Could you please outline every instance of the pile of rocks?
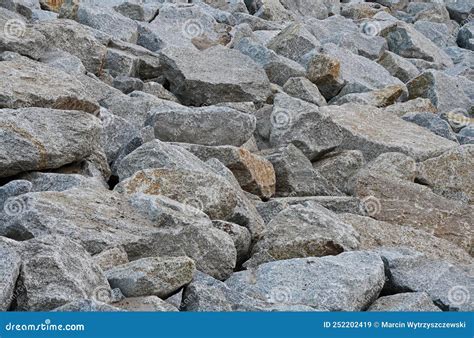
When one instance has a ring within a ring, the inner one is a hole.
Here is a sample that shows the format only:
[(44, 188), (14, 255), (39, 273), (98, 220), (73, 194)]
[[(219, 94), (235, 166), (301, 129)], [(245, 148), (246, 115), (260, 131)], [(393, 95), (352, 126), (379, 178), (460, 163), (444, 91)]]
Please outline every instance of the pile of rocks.
[(0, 281), (0, 311), (473, 311), (474, 139), (474, 37), (473, 4), (471, 0), (419, 1), (398, 0), (356, 1), (320, 0), (195, 0), (191, 1), (151, 0), (9, 0), (0, 2)]

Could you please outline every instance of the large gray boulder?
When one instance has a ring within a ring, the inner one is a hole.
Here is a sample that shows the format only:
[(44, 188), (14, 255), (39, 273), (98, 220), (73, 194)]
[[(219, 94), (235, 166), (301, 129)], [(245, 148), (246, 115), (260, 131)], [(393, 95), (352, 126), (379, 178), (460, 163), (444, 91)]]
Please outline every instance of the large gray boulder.
[(256, 127), (256, 120), (254, 116), (228, 107), (216, 106), (212, 106), (196, 108), (192, 108), (179, 105), (168, 105), (155, 107), (149, 112), (146, 124), (154, 127), (156, 137), (163, 141), (189, 143), (211, 146), (219, 146), (224, 145), (241, 146), (250, 139)]
[(119, 288), (126, 297), (156, 296), (165, 298), (169, 296), (191, 281), (195, 268), (194, 261), (187, 257), (151, 257), (144, 258), (111, 268), (106, 272), (106, 276), (110, 284), (113, 288)]
[(282, 94), (277, 94), (274, 99), (274, 104), (272, 113), (270, 119), (270, 144), (273, 146), (282, 146), (292, 144), (299, 148), (311, 161), (334, 149), (342, 143), (342, 132), (338, 126), (334, 123), (329, 115), (322, 112), (321, 108), (304, 101)]
[(427, 258), (418, 252), (405, 248), (382, 248), (377, 251), (385, 260), (389, 274), (389, 280), (385, 287), (388, 290), (398, 292), (426, 292), (437, 306), (446, 311), (472, 311), (474, 307), (474, 303), (471, 296), (473, 289), (472, 270), (472, 266), (460, 266), (442, 261), (434, 260)]
[(336, 214), (313, 202), (308, 202), (303, 204), (291, 206), (281, 212), (268, 223), (262, 235), (262, 239), (256, 243), (253, 249), (253, 254), (250, 260), (246, 263), (246, 267), (255, 266), (269, 261), (289, 259), (293, 258), (316, 257), (331, 255), (336, 255), (342, 252), (354, 250), (359, 247), (358, 234), (352, 226), (340, 220)]
[(265, 72), (247, 56), (237, 51), (228, 49), (221, 46), (217, 46), (201, 51), (179, 48), (169, 48), (161, 52), (160, 57), (164, 70), (164, 75), (171, 85), (171, 90), (185, 105), (208, 105), (223, 102), (243, 102), (247, 101), (264, 102), (270, 94), (270, 83)]
[(387, 296), (381, 297), (374, 302), (367, 311), (376, 312), (439, 312), (442, 310), (433, 304), (434, 303), (426, 292), (408, 292)]
[(21, 240), (26, 240), (51, 234), (60, 234), (80, 243), (89, 253), (94, 255), (112, 247), (123, 246), (130, 260), (153, 256), (188, 256), (194, 260), (198, 269), (220, 279), (228, 277), (235, 267), (236, 253), (233, 241), (226, 233), (212, 227), (211, 221), (201, 212), (191, 207), (163, 197), (156, 197), (145, 195), (126, 196), (105, 190), (72, 189), (62, 192), (43, 192), (26, 194), (15, 200), (17, 205), (23, 206), (14, 213), (7, 214), (0, 210), (0, 235)]
[(163, 169), (182, 169), (186, 170), (207, 172), (211, 170), (198, 158), (182, 147), (157, 140), (152, 141), (144, 144), (123, 158), (118, 165), (117, 170), (117, 174), (121, 181), (132, 176), (137, 172), (144, 169), (162, 168)]
[(35, 170), (54, 169), (73, 162), (79, 161), (91, 155), (98, 146), (99, 142), (100, 123), (98, 119), (91, 115), (84, 112), (48, 109), (44, 108), (25, 108), (16, 110), (6, 109), (0, 110), (0, 137), (2, 145), (0, 152), (1, 163), (0, 168), (0, 177), (7, 177), (21, 172)]
[(320, 258), (298, 258), (267, 263), (250, 270), (234, 273), (225, 283), (230, 289), (254, 298), (275, 304), (290, 305), (307, 305), (324, 311), (360, 311), (368, 307), (378, 296), (385, 282), (384, 265), (381, 258), (378, 254), (361, 251), (344, 253), (337, 256), (328, 256)]
[[(401, 152), (413, 157), (417, 160), (424, 160), (431, 157), (439, 155), (448, 149), (456, 146), (458, 144), (438, 136), (423, 128), (409, 122), (404, 121), (400, 118), (386, 113), (381, 109), (374, 108), (369, 106), (348, 104), (341, 106), (329, 106), (319, 108), (321, 112), (331, 117), (331, 119), (340, 129), (344, 137), (342, 143), (338, 146), (341, 149), (361, 150), (367, 160), (373, 159), (382, 153), (394, 151)], [(339, 137), (339, 131), (335, 134)]]
[(54, 235), (50, 235), (25, 242), (21, 248), (22, 266), (19, 278), (19, 294), (16, 300), (16, 311), (48, 311), (76, 300), (86, 298), (96, 298), (100, 299), (106, 295), (111, 295), (112, 291), (102, 271), (93, 261), (89, 253), (80, 245), (65, 237)]
[[(97, 112), (99, 108), (97, 101), (89, 97), (89, 89), (74, 77), (66, 73), (38, 62), (33, 61), (25, 57), (19, 57), (6, 61), (0, 62), (0, 77), (9, 80), (3, 81), (0, 85), (0, 108), (15, 108), (38, 107), (71, 110), (79, 110), (91, 113)], [(35, 82), (30, 80), (35, 78)]]

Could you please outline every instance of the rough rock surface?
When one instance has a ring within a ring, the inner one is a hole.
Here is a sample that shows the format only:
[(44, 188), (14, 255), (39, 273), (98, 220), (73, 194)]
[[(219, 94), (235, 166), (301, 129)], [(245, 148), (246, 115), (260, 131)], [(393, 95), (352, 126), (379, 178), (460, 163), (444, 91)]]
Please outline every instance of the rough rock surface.
[(473, 159), (474, 129), (474, 37), (472, 0), (425, 1), (387, 0), (0, 0), (0, 311), (369, 311), (472, 311), (472, 266), (474, 251)]

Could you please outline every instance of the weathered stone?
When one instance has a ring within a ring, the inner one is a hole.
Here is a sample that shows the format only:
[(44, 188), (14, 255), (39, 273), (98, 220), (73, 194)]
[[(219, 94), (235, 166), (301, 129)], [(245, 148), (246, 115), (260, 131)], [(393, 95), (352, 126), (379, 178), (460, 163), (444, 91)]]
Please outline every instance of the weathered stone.
[(192, 171), (196, 171), (207, 172), (211, 170), (198, 158), (182, 147), (157, 140), (152, 141), (144, 144), (123, 158), (118, 165), (117, 171), (120, 181), (128, 178), (132, 176), (137, 172), (144, 169), (158, 168), (159, 169), (182, 169)]
[(408, 312), (441, 312), (440, 308), (434, 305), (432, 300), (426, 292), (410, 292), (408, 293), (403, 293), (387, 296), (381, 297), (374, 302), (367, 311), (376, 312), (401, 312), (399, 311)]
[(359, 250), (370, 250), (382, 247), (408, 247), (420, 252), (432, 259), (448, 261), (454, 264), (470, 264), (472, 258), (467, 252), (456, 245), (444, 239), (436, 237), (422, 230), (415, 229), (411, 227), (375, 220), (369, 217), (347, 213), (338, 215), (341, 221), (351, 225), (359, 234)]
[(282, 86), (286, 83), (287, 80), (293, 77), (299, 77), (304, 76), (306, 71), (304, 67), (292, 60), (277, 54), (273, 50), (269, 49), (264, 46), (254, 38), (248, 37), (242, 37), (233, 41), (233, 48), (240, 51), (243, 54), (248, 56), (265, 70), (268, 77), (271, 82)]
[(167, 89), (166, 90), (162, 84), (155, 82), (152, 81), (144, 83), (142, 90), (144, 92), (155, 96), (160, 99), (172, 101), (179, 103), (177, 98), (170, 92)]
[(54, 52), (44, 53), (40, 59), (41, 63), (45, 63), (51, 67), (55, 68), (69, 74), (85, 74), (86, 70), (84, 66), (79, 58), (67, 52), (63, 51), (58, 51)]
[(152, 256), (188, 256), (196, 262), (197, 268), (219, 279), (226, 279), (235, 267), (236, 252), (232, 239), (225, 233), (212, 227), (210, 220), (202, 213), (192, 207), (161, 197), (145, 195), (126, 196), (105, 190), (73, 189), (62, 192), (32, 193), (21, 196), (16, 202), (22, 208), (16, 208), (17, 211), (8, 215), (0, 212), (0, 235), (20, 240), (25, 240), (50, 234), (61, 234), (81, 243), (90, 253), (95, 255), (111, 247), (123, 246), (131, 260)]
[(349, 150), (347, 151), (333, 152), (326, 155), (319, 160), (313, 163), (313, 167), (329, 182), (339, 189), (340, 191), (347, 192), (347, 181), (360, 169), (364, 166), (365, 162), (363, 154), (358, 150)]
[(242, 226), (233, 223), (222, 221), (217, 220), (212, 222), (214, 227), (227, 233), (232, 239), (236, 248), (237, 254), (237, 265), (242, 264), (246, 260), (247, 260), (250, 252), (251, 242), (251, 235), (248, 229)]
[(261, 202), (256, 204), (257, 209), (265, 222), (267, 223), (281, 212), (290, 206), (307, 203), (307, 202), (320, 204), (320, 205), (329, 210), (338, 213), (354, 213), (356, 214), (361, 213), (360, 203), (359, 199), (353, 197), (339, 196), (312, 196), (310, 197), (298, 197), (274, 198), (267, 202), (263, 203)]
[(114, 88), (116, 88), (123, 92), (124, 94), (128, 94), (134, 91), (139, 91), (143, 89), (144, 83), (139, 79), (131, 77), (123, 76), (119, 76), (115, 78), (114, 77), (113, 84)]
[(277, 53), (288, 58), (298, 62), (303, 63), (308, 54), (314, 51), (315, 49), (320, 47), (320, 43), (316, 38), (316, 37), (309, 32), (302, 23), (294, 23), (285, 28), (268, 43), (267, 47), (273, 50)]
[(281, 197), (284, 196), (308, 196), (341, 195), (340, 191), (319, 174), (320, 173), (312, 167), (311, 163), (298, 148), (291, 144), (285, 147), (264, 151), (260, 154), (272, 163), (275, 170), (276, 178), (276, 195)]
[(78, 244), (62, 236), (52, 235), (30, 240), (24, 243), (21, 251), (22, 261), (22, 266), (17, 287), (19, 294), (16, 300), (16, 310), (27, 311), (46, 311), (51, 310), (75, 300), (86, 298), (96, 298), (100, 299), (103, 294), (111, 294), (111, 289), (102, 271), (93, 261), (90, 255)]
[[(3, 8), (0, 8), (0, 25), (3, 29), (0, 30), (0, 52), (9, 51), (18, 53), (22, 55), (37, 59), (48, 49), (48, 42), (43, 34), (42, 34), (26, 23), (26, 18), (21, 15)], [(5, 6), (4, 2), (2, 2), (2, 6)]]
[(204, 161), (215, 158), (222, 162), (226, 167), (230, 169), (238, 181), (242, 189), (266, 199), (270, 198), (275, 192), (275, 186), (276, 182), (274, 169), (271, 163), (263, 157), (253, 154), (246, 149), (229, 146), (210, 147), (190, 144), (179, 143), (177, 144)]
[(445, 22), (449, 20), (449, 14), (444, 4), (442, 3), (415, 3), (411, 2), (407, 5), (406, 12), (412, 16), (414, 21), (425, 20), (436, 22)]
[[(24, 57), (20, 57), (9, 61), (0, 62), (0, 77), (4, 79), (0, 86), (0, 108), (15, 108), (38, 107), (71, 110), (80, 110), (91, 113), (97, 112), (99, 108), (98, 103), (93, 99), (89, 99), (88, 90), (85, 86), (72, 76), (68, 74), (38, 62), (32, 61)], [(35, 82), (30, 80), (35, 78)]]
[(160, 4), (158, 3), (138, 3), (126, 2), (119, 5), (114, 6), (114, 10), (127, 17), (134, 20), (140, 21), (144, 21), (149, 22), (155, 18), (159, 10)]
[(83, 176), (78, 174), (42, 173), (44, 172), (31, 172), (20, 176), (21, 179), (31, 182), (32, 185), (31, 192), (51, 191), (62, 191), (75, 188), (91, 188), (95, 189), (106, 188), (106, 183), (96, 178)]
[(92, 257), (95, 263), (100, 266), (103, 271), (106, 271), (114, 267), (128, 263), (129, 263), (128, 256), (126, 252), (123, 247), (120, 246), (107, 249), (96, 255)]
[(418, 164), (417, 167), (417, 180), (432, 188), (434, 192), (438, 193), (446, 197), (463, 201), (474, 204), (474, 177), (472, 171), (474, 164), (474, 145), (464, 145), (447, 151), (438, 157), (432, 158)]
[(457, 139), (455, 134), (452, 130), (448, 122), (447, 122), (442, 119), (437, 115), (428, 112), (426, 113), (409, 113), (402, 116), (403, 120), (414, 123), (431, 131), (435, 134), (442, 137), (452, 141), (457, 142)]
[(457, 42), (460, 47), (471, 50), (474, 50), (474, 25), (472, 21), (467, 23), (459, 30), (457, 38)]
[[(5, 204), (10, 198), (12, 202), (17, 196), (30, 192), (32, 188), (32, 183), (28, 181), (19, 179), (20, 180), (14, 180), (0, 187), (0, 210), (6, 211), (11, 207)], [(13, 202), (12, 207), (16, 206)], [(13, 210), (17, 210), (14, 207)]]
[(460, 131), (457, 135), (458, 140), (461, 145), (472, 144), (474, 144), (474, 125), (468, 125)]
[(308, 66), (308, 78), (317, 85), (323, 95), (328, 99), (340, 94), (344, 94), (364, 92), (384, 88), (391, 85), (399, 85), (404, 87), (404, 84), (398, 79), (394, 77), (384, 68), (380, 65), (366, 58), (339, 47), (331, 43), (323, 46), (322, 54), (315, 55), (311, 60)]
[(135, 297), (127, 298), (119, 302), (113, 304), (113, 306), (117, 307), (126, 311), (137, 312), (177, 312), (178, 310), (177, 308), (170, 304), (155, 296), (148, 296), (144, 297)]
[(396, 77), (405, 83), (406, 83), (420, 74), (419, 70), (410, 62), (404, 58), (394, 53), (386, 51), (384, 53), (377, 62), (390, 72), (389, 73), (393, 76)]
[(2, 160), (0, 166), (0, 177), (7, 177), (25, 171), (57, 168), (69, 163), (81, 160), (92, 154), (94, 148), (98, 144), (100, 125), (98, 119), (91, 115), (83, 112), (75, 111), (56, 110), (41, 108), (26, 108), (14, 110), (6, 109), (0, 110), (0, 131), (2, 147), (0, 151)]
[(429, 39), (440, 48), (443, 48), (451, 45), (456, 45), (456, 39), (453, 35), (454, 31), (458, 26), (455, 24), (448, 25), (444, 23), (433, 22), (431, 21), (419, 20), (414, 23), (415, 28)]
[(18, 244), (14, 241), (9, 240), (5, 238), (0, 237), (0, 254), (2, 258), (0, 262), (0, 312), (8, 311), (16, 295), (14, 293), (16, 283), (20, 272), (21, 264), (21, 257), (17, 248)]
[(35, 29), (42, 33), (46, 37), (49, 46), (63, 50), (79, 58), (87, 70), (92, 73), (97, 75), (101, 72), (104, 58), (107, 52), (106, 43), (107, 38), (102, 38), (96, 35), (94, 30), (88, 27), (71, 20), (60, 19), (51, 21), (44, 21), (35, 25)]
[(474, 110), (472, 101), (464, 91), (462, 86), (458, 78), (449, 76), (440, 71), (433, 70), (429, 70), (424, 72), (417, 77), (411, 80), (407, 85), (410, 99), (421, 97), (428, 98), (437, 107), (440, 112), (447, 112), (457, 108), (464, 109), (468, 111)]
[(393, 114), (400, 117), (408, 113), (419, 112), (425, 112), (436, 113), (438, 112), (437, 108), (433, 105), (429, 99), (423, 98), (418, 98), (403, 102), (396, 103), (385, 108), (384, 111), (389, 114)]
[(385, 174), (379, 174), (375, 171), (357, 178), (354, 185), (355, 195), (362, 199), (368, 214), (373, 218), (391, 223), (408, 225), (425, 231), (438, 237), (446, 239), (456, 244), (469, 252), (472, 250), (472, 240), (473, 208), (458, 202), (447, 199), (434, 193), (427, 187), (404, 180)]
[(182, 203), (194, 206), (208, 214), (211, 219), (226, 219), (232, 212), (236, 205), (236, 194), (235, 190), (226, 180), (211, 172), (195, 172), (190, 170), (152, 169), (146, 169), (136, 173), (131, 177), (121, 182), (115, 189), (116, 191), (131, 194), (141, 192), (152, 195), (161, 195), (173, 199)]
[(286, 93), (292, 96), (303, 100), (318, 106), (324, 106), (327, 104), (325, 99), (319, 91), (318, 87), (306, 78), (302, 77), (294, 77), (289, 79), (284, 85), (283, 88)]
[(207, 105), (222, 102), (238, 102), (247, 101), (264, 102), (270, 94), (270, 86), (267, 76), (263, 70), (259, 67), (248, 57), (236, 51), (217, 46), (200, 52), (192, 50), (171, 48), (164, 51), (160, 54), (164, 69), (164, 74), (171, 85), (171, 91), (186, 105)]
[(105, 273), (110, 284), (114, 288), (119, 288), (126, 297), (137, 297), (154, 295), (163, 298), (171, 295), (192, 280), (192, 276), (195, 270), (195, 265), (193, 261), (187, 257), (174, 257), (170, 258), (158, 257), (151, 257), (149, 258), (144, 258), (111, 268)]
[(446, 0), (445, 3), (446, 3), (446, 7), (449, 13), (451, 18), (459, 23), (465, 22), (466, 21), (473, 10), (473, 4), (468, 0)]
[(447, 67), (452, 66), (452, 62), (448, 55), (439, 48), (431, 41), (420, 32), (419, 32), (413, 27), (408, 24), (399, 21), (398, 23), (382, 31), (382, 35), (387, 39), (389, 50), (403, 57), (408, 58), (422, 59), (431, 62)]
[(270, 143), (274, 146), (282, 146), (292, 143), (302, 151), (311, 160), (315, 159), (325, 153), (339, 146), (342, 141), (342, 133), (339, 127), (334, 124), (329, 116), (321, 112), (321, 108), (301, 100), (290, 97), (284, 94), (277, 94), (274, 99), (274, 104), (271, 116), (270, 139)]
[(434, 260), (430, 259), (415, 251), (403, 248), (393, 249), (383, 249), (377, 250), (385, 260), (389, 273), (389, 280), (385, 287), (388, 290), (398, 292), (426, 292), (437, 306), (446, 311), (472, 311), (474, 304), (471, 297), (473, 285), (472, 280), (472, 268), (468, 266), (463, 267), (442, 261)]
[(383, 286), (385, 278), (383, 262), (378, 254), (367, 252), (360, 251), (344, 253), (337, 256), (330, 256), (319, 258), (299, 258), (262, 264), (255, 269), (234, 273), (225, 283), (231, 290), (243, 293), (248, 296), (274, 304), (297, 305), (305, 305), (314, 307), (320, 310), (333, 311), (359, 311), (369, 306), (378, 296)]
[(250, 139), (256, 127), (256, 120), (253, 115), (244, 113), (228, 107), (212, 106), (197, 108), (189, 108), (178, 104), (170, 105), (153, 108), (149, 114), (146, 124), (153, 126), (155, 130), (155, 136), (163, 141), (172, 142), (178, 142), (198, 144), (213, 146), (227, 145), (240, 146)]
[(259, 265), (270, 261), (296, 258), (313, 257), (317, 257), (340, 254), (341, 252), (354, 250), (358, 248), (359, 243), (358, 238), (358, 233), (349, 225), (339, 220), (337, 215), (316, 203), (307, 202), (301, 205), (292, 206), (285, 209), (272, 219), (267, 225), (262, 235), (262, 239), (254, 246), (251, 259), (244, 264), (248, 267)]
[(405, 89), (403, 86), (397, 85), (392, 85), (382, 89), (361, 93), (353, 93), (342, 95), (342, 94), (335, 97), (328, 103), (331, 105), (341, 105), (346, 103), (350, 103), (359, 104), (377, 107), (385, 107), (394, 104), (398, 99), (404, 95)]
[(341, 11), (341, 15), (345, 17), (350, 18), (354, 20), (359, 20), (372, 17), (378, 12), (383, 11), (389, 12), (389, 9), (386, 7), (376, 3), (353, 3), (349, 2), (349, 3), (343, 5)]
[(414, 124), (412, 124), (390, 114), (386, 114), (383, 110), (367, 106), (347, 104), (342, 106), (329, 106), (319, 108), (322, 113), (331, 116), (332, 122), (338, 125), (344, 137), (342, 142), (339, 146), (340, 149), (358, 149), (362, 151), (366, 160), (371, 160), (383, 153), (388, 152), (395, 151), (404, 153), (418, 160), (423, 160), (440, 154), (444, 151), (457, 145), (456, 143), (435, 135), (427, 130)]

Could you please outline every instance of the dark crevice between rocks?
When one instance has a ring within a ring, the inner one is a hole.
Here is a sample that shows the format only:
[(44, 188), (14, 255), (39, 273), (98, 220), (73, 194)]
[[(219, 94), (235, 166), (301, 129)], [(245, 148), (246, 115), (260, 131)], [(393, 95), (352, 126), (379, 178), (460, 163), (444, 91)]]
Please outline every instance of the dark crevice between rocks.
[(115, 187), (119, 182), (119, 177), (115, 175), (111, 175), (107, 183), (109, 188), (109, 190), (113, 190)]

